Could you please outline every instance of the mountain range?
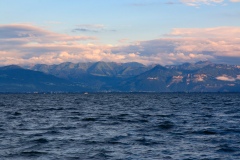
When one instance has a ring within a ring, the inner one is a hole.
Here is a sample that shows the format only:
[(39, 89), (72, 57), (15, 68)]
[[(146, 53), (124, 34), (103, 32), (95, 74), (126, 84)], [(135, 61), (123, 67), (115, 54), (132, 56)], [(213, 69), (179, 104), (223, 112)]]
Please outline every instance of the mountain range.
[(236, 65), (217, 64), (207, 61), (202, 61), (195, 63), (184, 63), (180, 65), (169, 65), (165, 66), (157, 65), (151, 65), (147, 66), (136, 62), (125, 63), (105, 62), (97, 62), (75, 63), (67, 62), (53, 65), (39, 64), (32, 66), (26, 66), (22, 67), (14, 65), (0, 67), (0, 92), (80, 92), (240, 92), (240, 66)]

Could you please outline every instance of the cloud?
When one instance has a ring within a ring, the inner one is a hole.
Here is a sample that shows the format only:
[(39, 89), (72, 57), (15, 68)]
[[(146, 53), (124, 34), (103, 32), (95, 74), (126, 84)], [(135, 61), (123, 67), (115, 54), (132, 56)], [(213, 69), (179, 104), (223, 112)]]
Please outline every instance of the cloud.
[(225, 1), (223, 0), (180, 0), (181, 2), (187, 5), (192, 6), (198, 6), (202, 4), (208, 4), (206, 5), (217, 3), (221, 3)]
[[(226, 1), (222, 0), (180, 0), (180, 2), (189, 6), (198, 6), (203, 4), (207, 5), (218, 4), (222, 4)], [(229, 0), (229, 2), (234, 2), (232, 3), (240, 2), (240, 0)]]
[(76, 32), (95, 32), (96, 33), (100, 31), (91, 29), (82, 28), (76, 28), (71, 31)]
[(203, 53), (210, 53), (213, 55), (217, 56), (234, 57), (240, 57), (240, 37), (240, 27), (216, 27), (214, 28), (197, 28), (193, 29), (189, 28), (179, 29), (173, 29), (173, 31), (169, 34), (165, 36), (176, 38), (174, 39), (177, 40), (183, 40), (185, 41), (178, 44), (176, 49), (182, 51), (192, 52)]
[(139, 41), (126, 46), (119, 46), (112, 49), (113, 53), (125, 53), (129, 52), (134, 53), (138, 52), (143, 56), (159, 56), (158, 60), (163, 64), (178, 63), (186, 61), (195, 62), (201, 60), (208, 60), (220, 63), (226, 62), (224, 63), (238, 64), (240, 60), (240, 27), (216, 27), (214, 28), (179, 28), (173, 29), (171, 33), (165, 35), (165, 37), (153, 40), (143, 41)]
[[(190, 6), (199, 7), (201, 5), (215, 5), (217, 4), (222, 5), (227, 4), (226, 0), (174, 0), (176, 1), (172, 0), (165, 0), (165, 2), (152, 3), (148, 2), (140, 3), (133, 3), (129, 4), (130, 6), (137, 7), (143, 7), (150, 6), (163, 5), (163, 4), (167, 5), (171, 5), (182, 4)], [(235, 3), (240, 2), (240, 0), (227, 0), (228, 2)]]
[[(159, 39), (146, 41), (142, 41), (136, 42), (130, 45), (113, 47), (111, 51), (115, 54), (123, 53), (121, 54), (128, 53), (136, 53), (140, 57), (144, 57), (145, 63), (149, 64), (150, 63), (171, 64), (182, 63), (187, 61), (190, 62), (195, 62), (201, 60), (213, 60), (215, 56), (207, 54), (206, 54), (199, 52), (195, 52), (194, 50), (184, 49), (178, 48), (184, 46), (186, 42), (186, 39), (164, 38)], [(191, 40), (193, 39), (188, 39), (189, 43), (195, 43)], [(148, 58), (148, 62), (146, 61)]]
[[(65, 62), (102, 61), (129, 62), (134, 61), (146, 64), (156, 63), (164, 65), (171, 64), (177, 64), (185, 62), (196, 62), (202, 60), (208, 60), (221, 63), (226, 62), (232, 64), (240, 62), (240, 27), (226, 27), (204, 28), (175, 28), (169, 33), (160, 38), (152, 40), (138, 41), (126, 43), (128, 39), (122, 39), (120, 44), (115, 46), (103, 44), (93, 44), (96, 37), (84, 36), (72, 36), (64, 34), (55, 33), (32, 25), (14, 24), (16, 25), (0, 25), (0, 65), (17, 64), (31, 64), (40, 63), (53, 64)], [(94, 26), (101, 28), (105, 26)]]
[(81, 40), (79, 41), (86, 40), (92, 40), (96, 39), (95, 37), (83, 36), (71, 36), (63, 34), (60, 34), (48, 31), (31, 25), (19, 24), (13, 24), (11, 25), (0, 25), (0, 40), (2, 39), (7, 40), (5, 39), (12, 40), (16, 40), (23, 41), (21, 40), (32, 42), (41, 42), (60, 41), (76, 41)]
[(231, 82), (236, 81), (236, 79), (230, 76), (224, 75), (216, 77), (217, 80), (226, 81), (230, 81)]
[(83, 25), (78, 25), (77, 28), (73, 29), (72, 32), (90, 32), (97, 33), (105, 31), (111, 31), (113, 32), (117, 30), (111, 29), (107, 29), (104, 25), (100, 24), (81, 24)]
[(171, 33), (170, 34), (166, 34), (165, 36), (174, 37), (195, 37), (212, 38), (212, 37), (219, 38), (226, 38), (239, 37), (240, 35), (240, 27), (217, 27), (213, 28), (177, 28), (173, 29)]

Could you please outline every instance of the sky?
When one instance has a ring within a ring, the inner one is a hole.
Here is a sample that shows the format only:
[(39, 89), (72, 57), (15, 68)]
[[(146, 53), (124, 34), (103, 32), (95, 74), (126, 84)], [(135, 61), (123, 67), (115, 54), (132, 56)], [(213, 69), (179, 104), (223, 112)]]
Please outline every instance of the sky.
[(208, 60), (216, 63), (233, 64), (240, 65), (240, 0), (0, 0), (0, 66), (13, 64), (22, 65), (47, 64), (57, 64), (65, 62), (89, 62), (102, 61), (123, 63), (126, 62), (139, 62), (147, 65), (152, 64), (171, 65), (187, 62), (191, 63)]

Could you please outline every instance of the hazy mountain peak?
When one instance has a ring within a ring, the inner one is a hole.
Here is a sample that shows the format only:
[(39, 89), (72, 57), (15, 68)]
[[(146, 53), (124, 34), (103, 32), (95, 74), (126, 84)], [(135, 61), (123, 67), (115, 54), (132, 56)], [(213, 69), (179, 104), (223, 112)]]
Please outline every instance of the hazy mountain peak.
[(144, 67), (146, 66), (142, 64), (137, 62), (126, 62), (128, 63), (123, 63), (122, 65), (130, 67)]
[(212, 64), (212, 62), (210, 61), (199, 61), (194, 64)]
[(2, 67), (0, 69), (5, 70), (19, 69), (23, 69), (23, 68), (17, 65), (10, 65)]
[(152, 69), (155, 70), (167, 70), (167, 68), (163, 66), (158, 64), (159, 65), (157, 65)]

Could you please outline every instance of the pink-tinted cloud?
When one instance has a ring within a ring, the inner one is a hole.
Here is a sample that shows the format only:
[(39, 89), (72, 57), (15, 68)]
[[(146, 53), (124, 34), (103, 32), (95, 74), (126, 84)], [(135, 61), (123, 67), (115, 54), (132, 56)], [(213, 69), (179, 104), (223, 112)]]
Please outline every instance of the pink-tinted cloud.
[(240, 57), (240, 27), (218, 27), (214, 28), (197, 28), (193, 29), (189, 28), (179, 29), (173, 29), (173, 31), (169, 34), (166, 36), (175, 37), (181, 37), (179, 38), (185, 41), (185, 42), (178, 46), (177, 49), (182, 51), (197, 52), (211, 52), (213, 55), (218, 56), (223, 56)]
[(166, 34), (166, 36), (179, 37), (184, 37), (207, 38), (236, 38), (240, 37), (240, 27), (215, 27), (213, 28), (177, 28), (173, 29), (171, 33), (170, 34)]
[(237, 80), (233, 77), (227, 75), (224, 75), (216, 77), (217, 80), (225, 81), (229, 81), (232, 82)]
[[(208, 60), (216, 62), (239, 63), (240, 57), (240, 27), (223, 27), (196, 29), (175, 29), (170, 33), (161, 38), (152, 40), (140, 41), (129, 43), (120, 44), (116, 46), (101, 44), (94, 44), (95, 37), (83, 36), (73, 36), (51, 32), (35, 26), (27, 25), (19, 25), (0, 25), (0, 65), (17, 64), (30, 64), (43, 63), (50, 64), (66, 62), (97, 61), (129, 62), (134, 61), (146, 64), (157, 63), (164, 65), (188, 62), (195, 62), (201, 60)], [(89, 41), (88, 45), (86, 42), (82, 43), (82, 41)]]
[(40, 42), (42, 43), (56, 41), (77, 41), (88, 40), (92, 40), (96, 39), (95, 37), (83, 36), (71, 36), (64, 34), (60, 34), (48, 31), (31, 25), (19, 24), (13, 24), (11, 25), (0, 25), (0, 39), (16, 40), (20, 40), (32, 42)]

